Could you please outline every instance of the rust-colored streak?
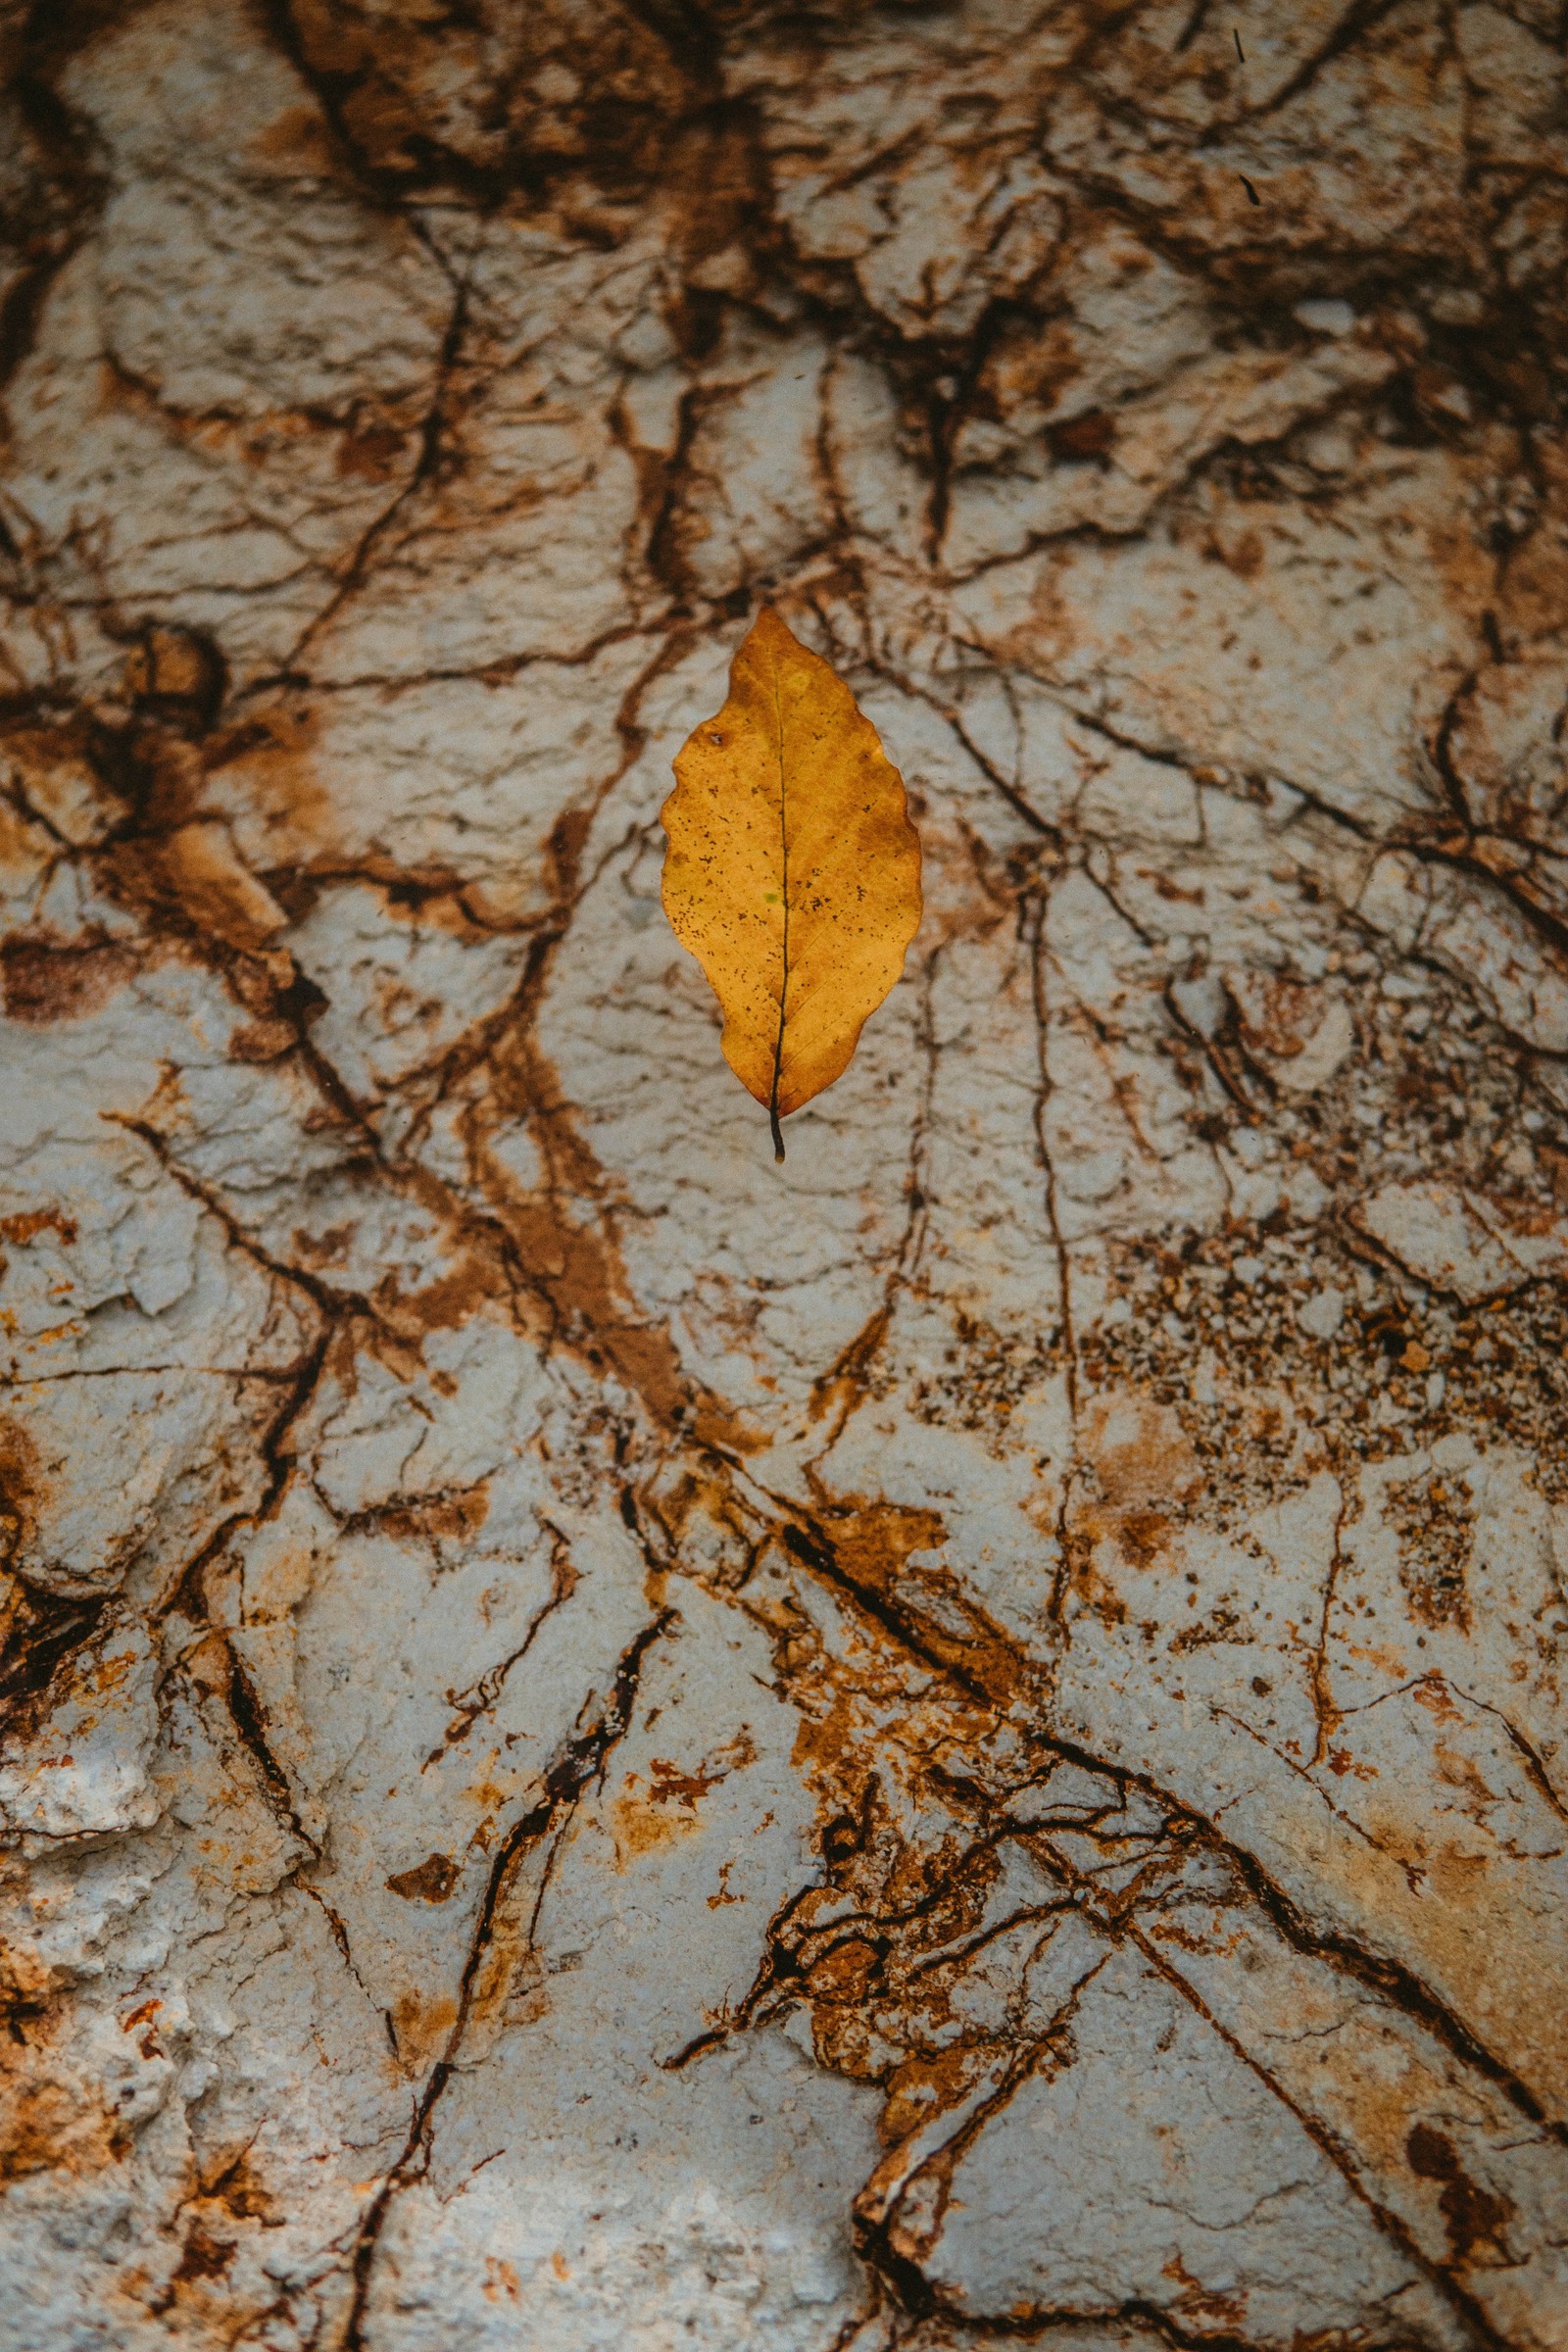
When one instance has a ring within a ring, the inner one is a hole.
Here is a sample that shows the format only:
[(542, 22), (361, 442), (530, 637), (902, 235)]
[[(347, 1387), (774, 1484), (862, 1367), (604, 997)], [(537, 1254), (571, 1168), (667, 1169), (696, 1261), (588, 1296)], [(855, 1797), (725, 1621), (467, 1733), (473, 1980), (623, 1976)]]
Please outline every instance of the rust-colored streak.
[(458, 2019), (458, 2001), (447, 1993), (427, 1993), (412, 1988), (399, 1995), (392, 2005), (391, 2016), (399, 2063), (407, 2076), (422, 2073), (439, 2053)]
[(39, 1511), (48, 1496), (38, 1447), (26, 1428), (13, 1417), (0, 1417), (0, 1559), (10, 1559), (20, 1547), (30, 1544), (35, 1536)]
[[(599, 1373), (617, 1379), (640, 1399), (658, 1426), (674, 1431), (689, 1414), (694, 1433), (707, 1442), (745, 1449), (761, 1442), (726, 1404), (684, 1375), (669, 1328), (647, 1321), (637, 1313), (618, 1243), (612, 1190), (587, 1143), (554, 1067), (530, 1034), (544, 970), (543, 962), (490, 1051), (487, 1117), (470, 1122), (474, 1161), (506, 1239), (506, 1263), (548, 1306), (552, 1336)], [(485, 1139), (493, 1124), (525, 1118), (544, 1164), (544, 1181), (525, 1191), (491, 1158)]]
[(15, 932), (0, 942), (0, 998), (8, 1018), (36, 1027), (86, 1018), (135, 976), (140, 962), (134, 950), (91, 931), (70, 939)]
[(52, 1230), (63, 1244), (74, 1243), (78, 1230), (76, 1220), (58, 1203), (36, 1209), (16, 1212), (0, 1218), (0, 1236), (14, 1245), (24, 1247), (43, 1232)]

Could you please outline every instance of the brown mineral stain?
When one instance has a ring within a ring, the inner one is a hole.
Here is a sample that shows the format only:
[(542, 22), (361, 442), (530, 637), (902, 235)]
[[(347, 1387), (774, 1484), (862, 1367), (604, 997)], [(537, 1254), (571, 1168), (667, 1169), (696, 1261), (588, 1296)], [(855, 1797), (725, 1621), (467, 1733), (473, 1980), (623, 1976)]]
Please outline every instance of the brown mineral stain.
[(0, 803), (0, 873), (8, 878), (8, 897), (23, 890), (38, 876), (43, 862), (44, 847), (34, 826), (9, 806)]
[(1112, 1393), (1095, 1399), (1084, 1416), (1080, 1451), (1099, 1492), (1089, 1491), (1073, 1509), (1071, 1530), (1074, 1590), (1108, 1622), (1125, 1614), (1125, 1600), (1114, 1588), (1112, 1565), (1098, 1549), (1108, 1538), (1131, 1568), (1144, 1572), (1172, 1561), (1172, 1541), (1184, 1510), (1200, 1494), (1203, 1481), (1198, 1458), (1174, 1409), (1134, 1394)]
[(1464, 1710), (1455, 1703), (1443, 1677), (1432, 1671), (1412, 1688), (1410, 1693), (1412, 1700), (1442, 1723), (1461, 1724), (1466, 1721)]
[(564, 809), (551, 828), (548, 845), (554, 895), (563, 903), (568, 900), (577, 888), (581, 857), (591, 831), (594, 811), (586, 807)]
[(458, 2017), (457, 2001), (449, 1995), (428, 1995), (410, 1989), (399, 1996), (392, 2009), (393, 2028), (399, 2061), (407, 2075), (417, 2073), (438, 2056)]
[(1207, 2288), (1189, 2271), (1181, 2255), (1177, 2254), (1163, 2265), (1162, 2275), (1176, 2282), (1181, 2291), (1174, 2299), (1173, 2307), (1184, 2321), (1195, 2321), (1203, 2326), (1205, 2332), (1220, 2329), (1239, 2332), (1246, 2321), (1248, 2297), (1245, 2291)]
[(456, 1887), (461, 1876), (461, 1867), (445, 1854), (432, 1852), (418, 1865), (388, 1877), (385, 1883), (387, 1888), (407, 1900), (437, 1904), (447, 1901)]
[(81, 847), (96, 838), (102, 826), (105, 790), (90, 757), (90, 730), (85, 719), (77, 715), (53, 726), (31, 722), (0, 724), (0, 752), (26, 815), (17, 812), (17, 844), (26, 843), (26, 867), (36, 869), (38, 837), (29, 817), (34, 814), (74, 846)]
[(389, 419), (356, 416), (339, 444), (335, 464), (339, 476), (382, 482), (392, 478), (400, 469), (409, 449), (409, 435)]
[(856, 1496), (846, 1498), (851, 1507), (837, 1506), (823, 1519), (837, 1561), (858, 1587), (880, 1595), (895, 1592), (913, 1552), (940, 1549), (947, 1541), (946, 1524), (937, 1512), (924, 1506), (906, 1506)]
[(86, 931), (69, 939), (55, 934), (12, 933), (0, 942), (0, 1001), (9, 1019), (34, 1026), (87, 1017), (136, 975), (139, 965), (137, 956), (125, 945), (108, 940), (101, 932)]
[(937, 2051), (920, 2051), (899, 2066), (888, 2084), (886, 2103), (877, 2125), (883, 2146), (892, 2148), (937, 2115), (958, 2105), (994, 2059), (994, 2052), (988, 2047), (976, 2047), (961, 2041)]
[(24, 1425), (10, 1417), (0, 1417), (0, 1562), (34, 1541), (38, 1510), (47, 1497), (37, 1446)]
[(916, 1553), (941, 1550), (949, 1539), (945, 1523), (935, 1510), (850, 1495), (823, 1513), (819, 1525), (830, 1540), (837, 1568), (869, 1602), (880, 1603), (883, 1622), (890, 1620), (916, 1653), (936, 1662), (985, 1704), (1007, 1707), (1034, 1686), (1033, 1668), (1024, 1653), (965, 1590), (961, 1578), (944, 1561), (918, 1561)]
[(1243, 580), (1251, 580), (1262, 569), (1265, 557), (1264, 543), (1260, 534), (1254, 529), (1249, 528), (1228, 539), (1215, 530), (1205, 542), (1204, 553), (1224, 564)]
[(385, 1508), (368, 1515), (363, 1524), (368, 1532), (383, 1535), (398, 1543), (424, 1545), (439, 1541), (457, 1544), (470, 1540), (484, 1525), (489, 1513), (489, 1482), (485, 1479), (472, 1488), (452, 1491), (415, 1503)]
[(851, 1936), (831, 1947), (810, 1969), (810, 1984), (814, 1999), (861, 2007), (865, 2001), (878, 1969), (878, 1951), (866, 1938)]
[(1481, 2247), (1491, 2259), (1486, 2267), (1504, 2267), (1512, 2262), (1505, 2230), (1516, 2210), (1511, 2200), (1481, 2187), (1466, 2173), (1451, 2142), (1443, 2132), (1421, 2121), (1410, 2131), (1405, 2145), (1406, 2159), (1417, 2176), (1445, 2183), (1439, 2202), (1454, 2263), (1470, 2265)]
[(875, 1311), (827, 1371), (813, 1384), (808, 1405), (809, 1418), (815, 1423), (831, 1412), (840, 1425), (862, 1402), (868, 1391), (870, 1375), (890, 1326), (891, 1312), (885, 1305)]
[(77, 1226), (74, 1219), (58, 1204), (16, 1213), (0, 1217), (0, 1237), (16, 1246), (24, 1247), (32, 1242), (40, 1233), (53, 1230), (63, 1244), (69, 1245), (77, 1239)]
[(222, 691), (223, 673), (220, 658), (210, 641), (186, 629), (157, 624), (147, 628), (124, 662), (122, 675), (124, 692), (137, 703), (190, 705), (199, 712), (213, 713)]
[(1054, 458), (1059, 463), (1105, 462), (1114, 448), (1118, 434), (1117, 420), (1111, 412), (1092, 408), (1071, 418), (1048, 427), (1047, 438)]
[(557, 1072), (526, 1032), (527, 1006), (518, 1007), (518, 1029), (499, 1043), (492, 1063), (495, 1119), (525, 1116), (546, 1163), (546, 1180), (526, 1191), (500, 1166), (479, 1156), (492, 1201), (509, 1238), (516, 1267), (550, 1311), (554, 1338), (602, 1375), (608, 1373), (637, 1394), (658, 1424), (669, 1430), (687, 1419), (699, 1442), (752, 1452), (768, 1442), (720, 1399), (685, 1378), (669, 1328), (638, 1318), (623, 1262), (604, 1171), (578, 1131), (577, 1113), (564, 1094)]
[(222, 2275), (228, 2267), (235, 2251), (235, 2239), (214, 2235), (198, 2218), (192, 2221), (186, 2236), (179, 2264), (171, 2277), (168, 2300), (161, 2299), (154, 2309), (166, 2309), (176, 2297), (179, 2286), (185, 2282), (206, 2280)]
[(1445, 1785), (1468, 1796), (1473, 1801), (1462, 1808), (1476, 1821), (1495, 1807), (1500, 1799), (1489, 1787), (1479, 1769), (1470, 1758), (1439, 1740), (1435, 1744), (1433, 1754), (1438, 1777)]
[(1388, 1645), (1366, 1644), (1346, 1642), (1345, 1648), (1348, 1656), (1372, 1665), (1395, 1681), (1403, 1681), (1409, 1673), (1408, 1663), (1402, 1655)]
[(521, 2284), (518, 2273), (511, 2262), (497, 2256), (487, 2256), (485, 2260), (486, 2276), (482, 2290), (487, 2299), (493, 2302), (505, 2301), (515, 2302), (520, 2298)]
[(1478, 1883), (1487, 1877), (1490, 1867), (1489, 1857), (1483, 1853), (1465, 1850), (1447, 1841), (1433, 1852), (1427, 1865), (1427, 1871), (1435, 1893), (1462, 1906), (1473, 1894)]
[(295, 1023), (279, 1017), (242, 1023), (230, 1033), (227, 1046), (227, 1056), (236, 1062), (263, 1065), (279, 1058), (299, 1044), (299, 1034)]
[(126, 2154), (130, 2138), (96, 2088), (84, 2083), (60, 2065), (56, 2052), (71, 2023), (66, 2005), (52, 1986), (49, 1971), (21, 1950), (0, 1948), (0, 2182), (56, 2170), (81, 2176), (99, 2171)]
[(287, 924), (284, 910), (239, 859), (225, 825), (202, 819), (182, 825), (146, 853), (150, 879), (178, 906), (180, 911), (199, 933), (206, 934), (245, 954), (264, 948)]
[(460, 1329), (487, 1302), (498, 1296), (501, 1288), (494, 1258), (464, 1252), (450, 1269), (416, 1291), (403, 1295), (394, 1279), (379, 1285), (375, 1301), (390, 1320), (422, 1336), (428, 1333)]
[(129, 2148), (129, 2137), (104, 2101), (73, 2082), (46, 2075), (30, 2080), (13, 2074), (9, 2060), (5, 2077), (0, 2079), (0, 2182), (57, 2170), (80, 2176), (97, 2172), (122, 2159)]
[(300, 103), (287, 106), (272, 122), (254, 134), (249, 144), (251, 154), (261, 162), (283, 162), (294, 172), (323, 176), (333, 168), (332, 150), (318, 110), (314, 104)]
[(1122, 1516), (1116, 1528), (1117, 1539), (1124, 1554), (1133, 1564), (1141, 1568), (1151, 1567), (1166, 1548), (1172, 1523), (1166, 1513), (1151, 1509), (1130, 1511)]
[(303, 1227), (296, 1227), (292, 1234), (290, 1248), (295, 1262), (315, 1270), (344, 1266), (359, 1230), (359, 1220), (351, 1219), (313, 1234)]
[(1175, 1409), (1135, 1394), (1121, 1393), (1095, 1398), (1084, 1418), (1083, 1451), (1094, 1464), (1102, 1494), (1116, 1511), (1127, 1513), (1189, 1503), (1201, 1492), (1203, 1474)]
[(314, 707), (279, 703), (214, 733), (203, 746), (208, 807), (260, 820), (265, 836), (267, 869), (308, 865), (314, 858), (340, 850), (337, 822), (328, 789), (318, 771), (314, 755), (320, 722)]
[(623, 1792), (612, 1807), (611, 1824), (615, 1846), (617, 1870), (624, 1870), (632, 1860), (677, 1841), (701, 1826), (699, 1808), (702, 1798), (733, 1772), (744, 1769), (757, 1760), (757, 1748), (746, 1726), (690, 1772), (669, 1760), (656, 1759), (650, 1765), (646, 1783), (636, 1771), (627, 1774)]
[(1503, 1847), (1492, 1846), (1490, 1855), (1446, 1840), (1434, 1849), (1429, 1821), (1401, 1819), (1385, 1804), (1363, 1815), (1363, 1836), (1336, 1837), (1322, 1848), (1315, 1864), (1322, 1900), (1399, 1956), (1555, 2114), (1568, 2094), (1568, 1977), (1561, 1940), (1538, 1936), (1521, 1905), (1524, 1889), (1517, 1863)]
[(1330, 1000), (1323, 988), (1277, 974), (1249, 973), (1227, 989), (1238, 1011), (1243, 1042), (1252, 1050), (1281, 1060), (1299, 1056), (1325, 1018)]
[(287, 2218), (280, 2202), (267, 2187), (259, 2172), (253, 2147), (248, 2143), (231, 2155), (225, 2150), (203, 2161), (201, 2198), (214, 2202), (236, 2219), (257, 2221), (271, 2227)]

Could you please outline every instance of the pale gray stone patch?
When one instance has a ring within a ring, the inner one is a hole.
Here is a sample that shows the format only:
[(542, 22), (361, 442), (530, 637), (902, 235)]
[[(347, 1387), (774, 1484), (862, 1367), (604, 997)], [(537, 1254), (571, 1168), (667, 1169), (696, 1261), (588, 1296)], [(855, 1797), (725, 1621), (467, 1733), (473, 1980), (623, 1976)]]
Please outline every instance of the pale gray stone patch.
[[(1026, 2078), (953, 2170), (953, 2201), (934, 2229), (927, 2260), (963, 2309), (978, 2316), (1012, 2316), (1019, 2308), (1093, 2316), (1115, 2303), (1123, 2279), (1135, 2279), (1138, 2299), (1172, 2313), (1226, 2304), (1260, 2341), (1288, 2341), (1290, 2299), (1303, 2287), (1344, 2326), (1378, 2325), (1402, 2304), (1443, 2327), (1424, 2279), (1379, 2242), (1365, 2214), (1296, 2120), (1230, 2052), (1201, 2057), (1205, 2026), (1152, 1968), (1107, 1952), (1068, 2005), (1064, 2060)], [(905, 2229), (923, 2237), (916, 2207)]]
[(160, 1809), (146, 1769), (157, 1733), (154, 1693), (157, 1666), (145, 1629), (132, 1620), (79, 1662), (71, 1694), (51, 1715), (44, 1742), (50, 1753), (21, 1749), (0, 1765), (0, 1808), (8, 1835), (21, 1838), (24, 1852), (41, 1841), (149, 1829)]
[(1439, 1181), (1386, 1186), (1356, 1206), (1355, 1222), (1416, 1277), (1470, 1303), (1505, 1295), (1544, 1275), (1556, 1274), (1568, 1266), (1568, 1220), (1535, 1216), (1520, 1230), (1503, 1209), (1478, 1195)]

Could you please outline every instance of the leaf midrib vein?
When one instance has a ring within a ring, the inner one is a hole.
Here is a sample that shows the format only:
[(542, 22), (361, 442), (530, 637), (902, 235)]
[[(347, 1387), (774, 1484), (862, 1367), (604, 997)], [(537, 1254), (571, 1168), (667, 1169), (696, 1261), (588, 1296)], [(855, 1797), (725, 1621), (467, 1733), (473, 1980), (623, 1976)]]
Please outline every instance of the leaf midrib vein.
[(769, 1112), (776, 1161), (783, 1161), (785, 1154), (779, 1118), (778, 1105), (790, 972), (790, 913), (786, 770), (782, 711), (782, 696), (779, 664), (775, 654), (773, 668), (776, 743), (778, 763), (783, 921), (781, 989)]

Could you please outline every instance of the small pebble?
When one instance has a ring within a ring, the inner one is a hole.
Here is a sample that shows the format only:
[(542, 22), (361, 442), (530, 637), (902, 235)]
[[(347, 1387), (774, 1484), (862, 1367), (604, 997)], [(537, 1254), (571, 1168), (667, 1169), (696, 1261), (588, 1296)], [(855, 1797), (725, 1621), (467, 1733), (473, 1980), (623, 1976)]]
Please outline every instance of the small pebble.
[(1331, 1287), (1315, 1293), (1305, 1300), (1298, 1311), (1298, 1323), (1311, 1336), (1326, 1341), (1337, 1335), (1343, 1322), (1346, 1302), (1343, 1292)]

